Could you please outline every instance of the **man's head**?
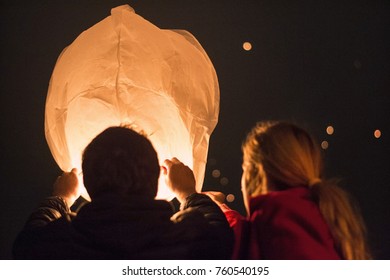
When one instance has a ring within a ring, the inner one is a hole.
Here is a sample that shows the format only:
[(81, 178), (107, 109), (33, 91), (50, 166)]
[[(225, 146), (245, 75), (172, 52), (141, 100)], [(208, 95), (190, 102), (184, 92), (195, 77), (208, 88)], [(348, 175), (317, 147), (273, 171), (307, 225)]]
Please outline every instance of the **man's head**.
[(82, 164), (84, 183), (87, 190), (92, 199), (98, 195), (104, 193), (115, 193), (126, 196), (129, 195), (142, 195), (154, 198), (157, 193), (157, 187), (160, 168), (156, 152), (148, 139), (134, 131), (128, 128), (122, 127), (110, 127), (94, 138), (84, 151)]

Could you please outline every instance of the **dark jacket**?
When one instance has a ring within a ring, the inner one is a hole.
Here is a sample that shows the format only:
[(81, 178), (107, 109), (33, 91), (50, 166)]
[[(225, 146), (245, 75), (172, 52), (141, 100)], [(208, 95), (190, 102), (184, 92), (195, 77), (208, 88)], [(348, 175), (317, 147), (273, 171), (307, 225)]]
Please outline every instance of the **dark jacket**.
[(226, 259), (230, 258), (234, 240), (233, 233), (219, 207), (208, 197), (202, 194), (194, 194), (188, 197), (182, 210), (172, 216), (173, 212), (171, 204), (167, 201), (155, 200), (143, 196), (121, 197), (112, 194), (99, 197), (81, 208), (76, 216), (71, 213), (62, 199), (57, 197), (48, 197), (30, 217), (22, 231), (14, 242), (13, 253), (15, 259), (164, 259)]

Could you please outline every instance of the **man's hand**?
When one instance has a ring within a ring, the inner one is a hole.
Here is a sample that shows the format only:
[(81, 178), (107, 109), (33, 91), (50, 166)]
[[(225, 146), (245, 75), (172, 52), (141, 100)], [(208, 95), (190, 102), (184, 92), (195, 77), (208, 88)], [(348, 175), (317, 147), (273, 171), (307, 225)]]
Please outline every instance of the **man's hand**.
[(78, 177), (78, 173), (76, 168), (74, 168), (69, 172), (65, 172), (60, 176), (57, 179), (54, 184), (53, 189), (53, 195), (62, 197), (66, 202), (69, 208), (70, 207), (71, 207), (75, 201), (80, 195), (80, 190)]
[(172, 158), (171, 160), (166, 159), (162, 167), (163, 173), (165, 176), (165, 181), (168, 186), (175, 194), (180, 203), (183, 203), (188, 196), (196, 192), (194, 175), (192, 171), (189, 167), (185, 165), (176, 158)]

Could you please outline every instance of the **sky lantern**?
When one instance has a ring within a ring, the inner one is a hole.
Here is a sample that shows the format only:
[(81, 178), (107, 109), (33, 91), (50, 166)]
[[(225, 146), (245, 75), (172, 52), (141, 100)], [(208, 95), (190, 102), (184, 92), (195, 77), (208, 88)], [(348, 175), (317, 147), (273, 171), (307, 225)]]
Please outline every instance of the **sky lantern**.
[[(81, 170), (81, 159), (83, 150), (94, 137), (109, 126), (129, 125), (147, 135), (156, 149), (161, 164), (167, 158), (176, 157), (193, 169), (197, 183), (197, 190), (200, 191), (203, 182), (210, 135), (218, 122), (219, 104), (219, 87), (215, 70), (205, 51), (193, 35), (183, 30), (165, 30), (157, 27), (137, 14), (129, 5), (112, 8), (111, 15), (82, 33), (60, 54), (52, 74), (46, 100), (45, 117), (45, 135), (52, 154), (62, 171), (68, 171), (75, 167)], [(170, 199), (174, 197), (160, 176), (158, 199)], [(88, 194), (84, 191), (83, 196), (89, 200)]]

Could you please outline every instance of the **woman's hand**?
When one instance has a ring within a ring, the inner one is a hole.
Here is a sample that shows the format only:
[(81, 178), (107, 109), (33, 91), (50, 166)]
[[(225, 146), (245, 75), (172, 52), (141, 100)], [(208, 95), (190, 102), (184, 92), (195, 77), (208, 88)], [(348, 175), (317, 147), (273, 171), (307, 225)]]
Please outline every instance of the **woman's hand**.
[(219, 205), (224, 203), (225, 201), (225, 196), (222, 192), (212, 191), (211, 191), (202, 192), (202, 193), (208, 195), (215, 203)]

